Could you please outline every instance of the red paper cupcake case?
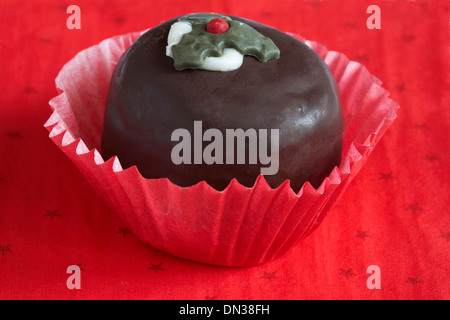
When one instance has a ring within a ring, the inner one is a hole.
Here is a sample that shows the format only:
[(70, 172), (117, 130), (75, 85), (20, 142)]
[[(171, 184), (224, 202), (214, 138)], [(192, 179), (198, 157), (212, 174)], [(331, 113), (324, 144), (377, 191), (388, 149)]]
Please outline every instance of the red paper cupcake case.
[(56, 80), (56, 86), (61, 93), (50, 101), (53, 113), (45, 125), (52, 140), (79, 169), (96, 191), (136, 236), (148, 245), (176, 256), (209, 264), (229, 266), (249, 266), (263, 263), (283, 255), (317, 228), (360, 169), (381, 137), (395, 119), (398, 106), (388, 98), (388, 92), (381, 87), (381, 82), (358, 63), (350, 61), (343, 54), (327, 50), (323, 45), (292, 35), (307, 44), (321, 56), (328, 65), (338, 84), (346, 123), (341, 165), (333, 170), (317, 190), (307, 182), (296, 195), (287, 181), (276, 189), (270, 188), (263, 176), (259, 177), (252, 188), (243, 187), (234, 179), (222, 193), (203, 182), (184, 189), (165, 179), (144, 179), (135, 166), (122, 171), (119, 158), (113, 157), (105, 162), (99, 152), (104, 110), (110, 77), (120, 56), (143, 32), (137, 32), (108, 39), (79, 53), (63, 67)]

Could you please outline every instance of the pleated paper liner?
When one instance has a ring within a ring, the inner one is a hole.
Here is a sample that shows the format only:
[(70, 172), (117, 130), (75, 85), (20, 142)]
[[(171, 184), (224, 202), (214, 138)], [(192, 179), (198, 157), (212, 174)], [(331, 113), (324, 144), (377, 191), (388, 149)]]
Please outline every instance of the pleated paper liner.
[(381, 87), (381, 82), (367, 71), (363, 65), (348, 60), (343, 54), (327, 50), (323, 45), (294, 36), (303, 41), (318, 53), (328, 65), (339, 86), (345, 120), (344, 144), (341, 164), (332, 171), (317, 190), (307, 182), (296, 195), (292, 190), (288, 180), (275, 190), (267, 184), (263, 176), (259, 176), (252, 188), (244, 187), (235, 180), (221, 193), (204, 182), (185, 188), (180, 187), (165, 179), (144, 179), (135, 166), (123, 171), (117, 156), (105, 162), (99, 151), (105, 106), (110, 78), (117, 62), (123, 53), (143, 32), (138, 32), (111, 38), (80, 52), (63, 67), (56, 79), (56, 86), (61, 93), (49, 102), (54, 112), (44, 126), (50, 131), (49, 137), (69, 157), (103, 199), (137, 237), (150, 246), (180, 257), (214, 265), (237, 266), (248, 266), (263, 263), (283, 255), (315, 229), (325, 217), (360, 169), (381, 137), (396, 117), (396, 104), (388, 98), (388, 92)]

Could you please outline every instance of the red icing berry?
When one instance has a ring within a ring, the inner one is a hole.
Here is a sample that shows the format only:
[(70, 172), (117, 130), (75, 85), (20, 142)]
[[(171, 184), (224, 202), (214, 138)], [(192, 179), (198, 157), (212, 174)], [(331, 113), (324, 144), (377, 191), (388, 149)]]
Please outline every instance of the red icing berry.
[(206, 30), (211, 33), (217, 34), (226, 32), (229, 29), (229, 25), (227, 21), (221, 18), (215, 18), (208, 23), (206, 27)]

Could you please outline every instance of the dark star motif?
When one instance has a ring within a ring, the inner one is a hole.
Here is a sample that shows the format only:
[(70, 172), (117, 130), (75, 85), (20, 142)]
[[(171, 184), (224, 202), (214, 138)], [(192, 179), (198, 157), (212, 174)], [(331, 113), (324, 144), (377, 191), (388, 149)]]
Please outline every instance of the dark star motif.
[(429, 128), (427, 124), (425, 123), (417, 123), (414, 127), (415, 129), (422, 130), (428, 130)]
[(410, 42), (415, 40), (415, 36), (412, 34), (404, 34), (402, 38), (403, 38), (403, 40)]
[(357, 23), (353, 22), (348, 22), (344, 24), (344, 27), (353, 29), (357, 27), (358, 25)]
[(48, 44), (52, 43), (52, 39), (51, 38), (47, 38), (41, 37), (39, 40), (41, 43)]
[(416, 203), (408, 203), (406, 208), (405, 209), (405, 210), (410, 211), (414, 214), (416, 214), (418, 212), (424, 211), (423, 210), (422, 206), (421, 208), (418, 202), (414, 202)]
[(405, 282), (412, 284), (414, 286), (419, 283), (422, 283), (422, 281), (418, 279), (419, 277), (419, 275), (415, 277), (408, 277), (408, 280)]
[(155, 271), (157, 273), (159, 271), (164, 271), (166, 270), (162, 268), (162, 266), (163, 262), (158, 263), (160, 264), (155, 264), (151, 263), (151, 266), (147, 268), (147, 269)]
[(365, 240), (366, 237), (370, 237), (370, 234), (369, 236), (368, 231), (364, 230), (358, 230), (357, 233), (358, 234), (354, 237), (361, 238), (363, 240)]
[(10, 247), (10, 244), (4, 246), (0, 246), (0, 251), (3, 257), (5, 254), (5, 253), (9, 252), (12, 253), (12, 251)]
[(62, 216), (58, 213), (59, 211), (59, 209), (51, 210), (47, 209), (45, 214), (43, 215), (49, 217), (50, 217), (52, 221), (54, 217), (60, 217)]
[(352, 268), (346, 269), (340, 268), (340, 275), (345, 276), (347, 280), (351, 276), (357, 276), (355, 275), (357, 274), (353, 273)]
[(127, 236), (125, 235), (131, 235), (132, 233), (128, 228), (120, 227), (118, 227), (118, 230), (114, 233), (122, 234), (124, 238), (125, 237)]
[(447, 242), (450, 241), (450, 232), (441, 232), (441, 234), (439, 238), (444, 238)]
[(360, 62), (365, 62), (369, 59), (368, 58), (365, 54), (358, 54), (360, 55), (356, 55), (355, 58), (357, 60)]
[(265, 17), (269, 17), (273, 16), (273, 13), (270, 11), (264, 10), (260, 12), (261, 15)]
[(400, 92), (406, 91), (405, 90), (406, 88), (404, 84), (398, 84), (394, 86), (394, 89)]
[(81, 267), (82, 263), (78, 263), (80, 264), (74, 264), (79, 267), (80, 271), (84, 271), (85, 269)]
[(438, 161), (439, 159), (435, 153), (433, 154), (430, 155), (430, 154), (425, 155), (424, 160), (431, 162)]
[(268, 272), (264, 271), (264, 275), (259, 278), (263, 278), (266, 279), (270, 281), (273, 279), (277, 279), (280, 277), (278, 277), (274, 274), (278, 271)]
[(14, 139), (20, 138), (22, 137), (20, 132), (18, 131), (8, 131), (8, 132), (5, 136), (9, 138)]
[(428, 5), (427, 1), (426, 3), (427, 0), (423, 0), (425, 1), (418, 1), (416, 2), (419, 7), (423, 9), (426, 9)]
[(310, 0), (309, 3), (310, 6), (315, 8), (320, 7), (321, 3), (321, 0)]
[(119, 16), (119, 17), (114, 18), (114, 22), (117, 24), (123, 24), (126, 20), (127, 19), (123, 16)]
[(217, 296), (205, 296), (205, 300), (216, 300), (217, 298)]
[(36, 93), (36, 91), (34, 87), (30, 86), (28, 86), (24, 87), (21, 91), (22, 93), (29, 94)]
[(391, 172), (384, 173), (380, 173), (380, 175), (379, 179), (387, 181), (394, 179), (393, 175), (392, 177), (392, 172), (390, 171)]

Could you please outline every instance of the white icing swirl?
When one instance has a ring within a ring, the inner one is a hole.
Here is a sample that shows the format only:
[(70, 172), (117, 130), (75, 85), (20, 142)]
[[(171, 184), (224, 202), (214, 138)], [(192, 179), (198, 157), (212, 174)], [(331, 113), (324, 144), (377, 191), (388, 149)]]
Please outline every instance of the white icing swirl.
[(190, 23), (188, 22), (184, 22), (180, 21), (173, 24), (172, 25), (168, 35), (168, 44), (166, 47), (166, 55), (172, 58), (173, 58), (172, 47), (174, 45), (178, 44), (181, 40), (184, 34), (190, 33), (192, 31), (192, 27)]
[[(238, 69), (242, 65), (243, 61), (243, 55), (235, 49), (231, 48), (225, 48), (222, 55), (218, 57), (206, 57), (203, 63), (199, 68), (200, 69), (212, 71), (222, 71), (220, 72), (230, 71)], [(190, 23), (185, 21), (180, 21), (173, 24), (172, 25), (168, 35), (168, 43), (166, 47), (166, 55), (173, 59), (172, 46), (178, 44), (181, 40), (184, 34), (190, 33), (192, 31), (192, 27)]]

